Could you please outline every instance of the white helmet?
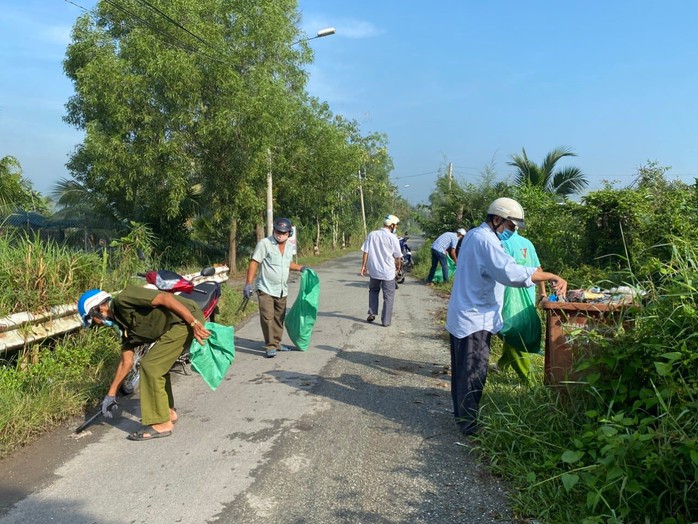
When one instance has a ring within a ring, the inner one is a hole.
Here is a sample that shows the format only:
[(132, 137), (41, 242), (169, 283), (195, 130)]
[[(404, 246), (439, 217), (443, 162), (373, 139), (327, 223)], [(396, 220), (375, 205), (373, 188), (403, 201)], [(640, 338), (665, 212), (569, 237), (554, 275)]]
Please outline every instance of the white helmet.
[(503, 198), (498, 198), (491, 203), (487, 212), (488, 215), (495, 215), (512, 221), (518, 228), (523, 229), (525, 228), (524, 217), (524, 211), (521, 205), (516, 201), (510, 198), (502, 197)]
[(394, 215), (390, 214), (387, 214), (385, 218), (383, 223), (385, 227), (386, 226), (397, 225), (400, 221), (398, 217)]

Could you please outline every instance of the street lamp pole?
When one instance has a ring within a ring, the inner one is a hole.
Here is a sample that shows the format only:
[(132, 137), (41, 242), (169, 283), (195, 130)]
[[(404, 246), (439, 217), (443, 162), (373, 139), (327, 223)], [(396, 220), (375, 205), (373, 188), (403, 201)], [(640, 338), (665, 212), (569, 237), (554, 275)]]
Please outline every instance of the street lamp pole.
[[(266, 230), (267, 236), (271, 236), (273, 232), (273, 188), (272, 161), (271, 150), (268, 150), (269, 164), (269, 169), (267, 175), (266, 209)], [(315, 36), (302, 39), (292, 43), (291, 46), (295, 45), (299, 43), (324, 37), (334, 35), (336, 31), (332, 26), (318, 31)]]

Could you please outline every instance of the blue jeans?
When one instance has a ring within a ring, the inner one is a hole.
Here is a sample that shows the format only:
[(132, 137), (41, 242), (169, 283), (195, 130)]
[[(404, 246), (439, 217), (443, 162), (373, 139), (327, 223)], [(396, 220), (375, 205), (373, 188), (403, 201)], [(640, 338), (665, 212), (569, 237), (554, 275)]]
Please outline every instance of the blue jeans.
[(448, 282), (449, 280), (448, 262), (447, 261), (448, 256), (445, 252), (434, 250), (436, 249), (431, 249), (432, 258), (431, 267), (427, 278), (427, 282), (432, 282), (436, 271), (437, 264), (441, 264), (443, 279), (444, 282)]

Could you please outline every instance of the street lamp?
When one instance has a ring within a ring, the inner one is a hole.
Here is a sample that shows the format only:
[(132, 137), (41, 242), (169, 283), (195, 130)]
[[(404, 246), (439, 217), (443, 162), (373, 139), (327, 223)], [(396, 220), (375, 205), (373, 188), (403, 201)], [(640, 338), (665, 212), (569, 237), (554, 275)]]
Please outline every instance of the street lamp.
[[(266, 214), (266, 224), (267, 236), (273, 235), (273, 189), (272, 168), (271, 151), (269, 151), (269, 170), (267, 176)], [(301, 39), (290, 44), (292, 46), (297, 44), (303, 42), (332, 35), (336, 32), (334, 27), (330, 27), (319, 30), (315, 36)]]
[(335, 28), (331, 27), (327, 27), (318, 31), (315, 36), (301, 39), (292, 43), (291, 46), (295, 45), (299, 43), (311, 40), (328, 36), (335, 34)]

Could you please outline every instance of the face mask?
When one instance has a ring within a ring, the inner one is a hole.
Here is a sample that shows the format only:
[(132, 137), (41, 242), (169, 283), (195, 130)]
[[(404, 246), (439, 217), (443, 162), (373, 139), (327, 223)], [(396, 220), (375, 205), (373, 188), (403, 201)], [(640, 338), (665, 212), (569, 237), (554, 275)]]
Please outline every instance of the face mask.
[(111, 328), (113, 329), (119, 339), (120, 338), (122, 337), (122, 331), (118, 324), (112, 321), (109, 322), (112, 324)]
[(287, 236), (279, 237), (277, 235), (273, 235), (275, 240), (280, 244), (285, 242), (288, 238)]
[(113, 327), (114, 325), (114, 324), (113, 320), (109, 319), (103, 319), (102, 321), (102, 325), (106, 327)]
[(502, 232), (498, 233), (497, 234), (500, 240), (505, 241), (506, 241), (511, 238), (514, 232), (508, 229), (506, 229)]

